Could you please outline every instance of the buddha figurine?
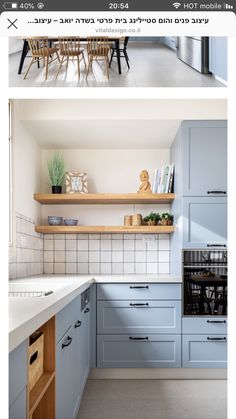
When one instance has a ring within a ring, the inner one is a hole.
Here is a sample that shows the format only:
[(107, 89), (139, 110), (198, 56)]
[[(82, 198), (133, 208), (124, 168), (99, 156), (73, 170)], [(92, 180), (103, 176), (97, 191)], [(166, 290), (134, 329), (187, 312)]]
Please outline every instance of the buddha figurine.
[(139, 177), (141, 182), (138, 192), (141, 193), (150, 193), (151, 191), (151, 185), (149, 181), (149, 175), (147, 170), (142, 170)]

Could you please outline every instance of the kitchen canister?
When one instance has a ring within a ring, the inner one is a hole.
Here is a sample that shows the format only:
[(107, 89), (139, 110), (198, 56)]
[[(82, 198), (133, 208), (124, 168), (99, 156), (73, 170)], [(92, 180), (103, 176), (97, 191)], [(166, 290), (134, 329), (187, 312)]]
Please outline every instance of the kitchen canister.
[(134, 214), (132, 217), (132, 225), (135, 226), (141, 226), (142, 224), (142, 215), (140, 214)]
[(124, 218), (124, 226), (132, 226), (132, 215), (125, 215)]

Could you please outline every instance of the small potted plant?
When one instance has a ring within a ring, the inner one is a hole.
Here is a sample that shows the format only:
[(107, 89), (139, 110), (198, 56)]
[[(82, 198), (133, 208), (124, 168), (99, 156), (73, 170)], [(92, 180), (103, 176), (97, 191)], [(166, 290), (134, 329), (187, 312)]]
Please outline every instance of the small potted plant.
[(55, 153), (51, 160), (48, 163), (48, 169), (50, 181), (52, 189), (52, 194), (61, 194), (62, 192), (62, 187), (64, 179), (65, 172), (65, 168), (63, 156), (59, 153)]
[(144, 218), (144, 221), (146, 225), (152, 226), (157, 225), (159, 220), (160, 220), (160, 216), (159, 213), (157, 213), (151, 212), (149, 215)]
[(172, 215), (168, 213), (163, 213), (162, 215), (161, 213), (160, 220), (160, 224), (164, 226), (168, 225), (172, 225), (173, 223), (173, 215)]

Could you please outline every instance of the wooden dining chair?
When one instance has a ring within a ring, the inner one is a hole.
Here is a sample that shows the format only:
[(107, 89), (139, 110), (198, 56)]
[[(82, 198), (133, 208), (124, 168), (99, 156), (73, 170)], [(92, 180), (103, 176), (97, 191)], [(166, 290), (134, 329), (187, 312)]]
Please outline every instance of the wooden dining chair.
[(88, 37), (87, 41), (88, 41), (87, 45), (88, 61), (88, 66), (86, 78), (87, 78), (89, 73), (90, 69), (92, 70), (92, 65), (94, 60), (101, 60), (105, 62), (107, 75), (107, 76), (109, 80), (109, 59), (110, 45), (109, 40), (106, 36), (106, 38), (102, 37)]
[[(121, 59), (122, 58), (125, 58), (126, 63), (128, 67), (128, 69), (130, 69), (128, 53), (127, 54), (127, 49), (129, 38), (130, 37), (123, 37), (120, 41), (121, 45), (119, 50)], [(109, 66), (110, 68), (113, 58), (117, 57), (116, 46), (113, 44), (111, 47), (111, 56)]]
[(86, 70), (86, 63), (84, 54), (84, 50), (80, 46), (80, 38), (78, 37), (74, 37), (66, 38), (68, 37), (60, 38), (62, 37), (58, 38), (59, 44), (59, 53), (61, 57), (60, 64), (56, 77), (56, 80), (63, 64), (64, 63), (66, 62), (66, 71), (68, 68), (69, 60), (72, 59), (72, 60), (77, 59), (78, 73), (78, 79), (80, 79), (80, 61), (83, 60)]
[[(25, 80), (33, 63), (39, 63), (40, 60), (44, 60), (43, 61), (44, 66), (46, 66), (45, 76), (45, 80), (47, 80), (48, 74), (48, 69), (50, 64), (57, 59), (60, 63), (60, 60), (57, 47), (51, 47), (49, 41), (47, 37), (34, 37), (30, 38), (26, 38), (32, 55), (32, 58), (26, 73), (24, 77)], [(55, 53), (56, 57), (53, 57)]]

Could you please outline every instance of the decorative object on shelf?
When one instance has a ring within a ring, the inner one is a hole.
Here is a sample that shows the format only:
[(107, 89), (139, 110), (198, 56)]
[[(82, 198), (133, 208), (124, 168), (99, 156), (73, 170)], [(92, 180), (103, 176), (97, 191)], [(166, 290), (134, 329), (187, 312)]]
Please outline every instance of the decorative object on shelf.
[(132, 226), (132, 215), (127, 215), (125, 216), (124, 217), (124, 226)]
[(78, 220), (76, 219), (67, 218), (69, 219), (64, 219), (64, 224), (67, 226), (77, 226), (78, 224)]
[(161, 215), (160, 220), (160, 224), (163, 226), (173, 225), (173, 215), (172, 215), (168, 213), (164, 213), (162, 214)]
[(29, 340), (28, 357), (28, 383), (29, 391), (31, 390), (42, 375), (43, 373), (44, 346), (44, 335), (41, 331), (36, 331), (31, 335)]
[(151, 193), (151, 185), (149, 181), (149, 175), (147, 170), (142, 170), (139, 177), (141, 182), (138, 192), (141, 193)]
[(134, 214), (132, 217), (132, 226), (141, 226), (142, 224), (142, 215), (140, 214)]
[(49, 160), (48, 164), (48, 168), (49, 176), (52, 188), (52, 194), (61, 194), (62, 192), (62, 186), (64, 181), (65, 171), (64, 159), (62, 155), (58, 153), (55, 153), (51, 160)]
[(87, 173), (75, 172), (67, 172), (66, 175), (66, 193), (72, 194), (75, 193), (82, 193), (80, 194), (88, 193), (87, 177)]
[(48, 224), (50, 225), (57, 226), (62, 225), (62, 221), (63, 221), (62, 217), (56, 216), (48, 216)]
[(152, 226), (157, 225), (160, 220), (160, 214), (158, 213), (151, 212), (150, 214), (143, 219), (145, 225), (147, 225)]

